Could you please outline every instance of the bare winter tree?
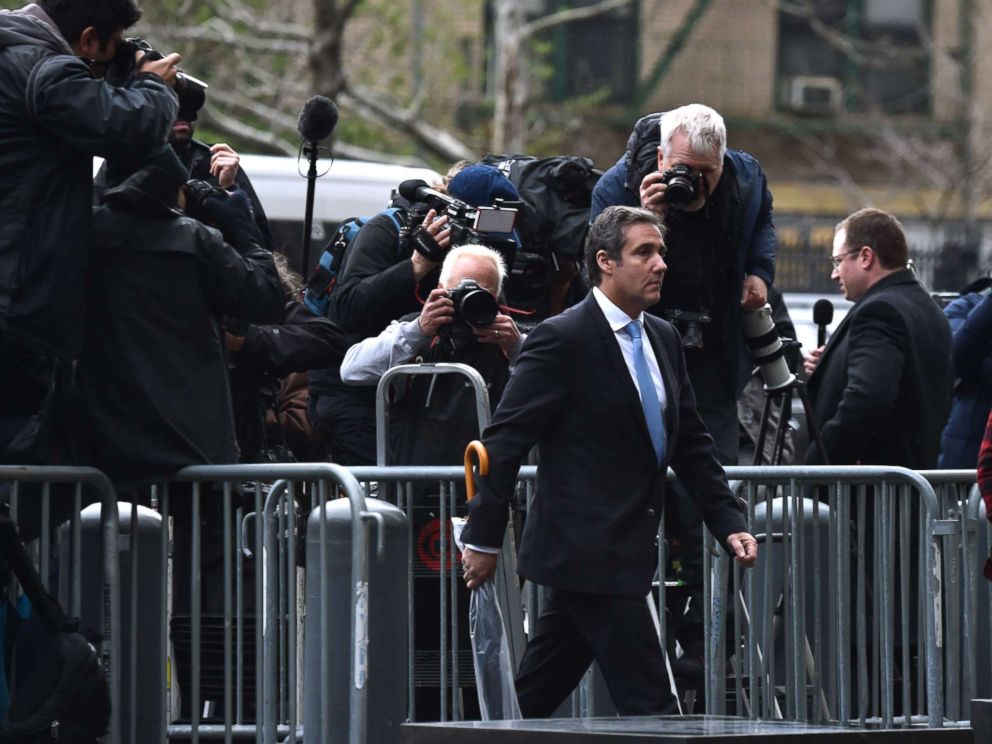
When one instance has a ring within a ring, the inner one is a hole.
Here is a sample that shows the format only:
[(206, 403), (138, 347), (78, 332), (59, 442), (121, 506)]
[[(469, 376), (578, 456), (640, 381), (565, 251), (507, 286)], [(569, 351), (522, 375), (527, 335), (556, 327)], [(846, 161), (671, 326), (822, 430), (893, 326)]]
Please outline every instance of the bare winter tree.
[[(300, 142), (296, 130), (296, 113), (308, 95), (319, 93), (335, 100), (346, 111), (415, 143), (420, 151), (446, 162), (474, 157), (474, 151), (451, 132), (426, 122), (416, 101), (402, 109), (348, 78), (344, 57), (345, 32), (356, 11), (359, 0), (297, 0), (282, 7), (284, 18), (274, 18), (266, 5), (242, 0), (210, 0), (203, 4), (164, 1), (146, 14), (146, 24), (154, 27), (156, 44), (181, 49), (190, 70), (209, 69), (211, 86), (202, 118), (212, 126), (264, 150), (296, 154)], [(355, 146), (338, 137), (332, 147), (338, 155), (399, 163), (423, 163), (419, 158), (401, 157), (371, 148)]]
[(526, 57), (527, 42), (541, 32), (576, 21), (595, 17), (629, 5), (633, 0), (604, 0), (591, 6), (562, 10), (526, 23), (523, 0), (494, 0), (496, 53), (492, 147), (493, 152), (525, 152), (526, 109), (533, 93), (532, 78)]

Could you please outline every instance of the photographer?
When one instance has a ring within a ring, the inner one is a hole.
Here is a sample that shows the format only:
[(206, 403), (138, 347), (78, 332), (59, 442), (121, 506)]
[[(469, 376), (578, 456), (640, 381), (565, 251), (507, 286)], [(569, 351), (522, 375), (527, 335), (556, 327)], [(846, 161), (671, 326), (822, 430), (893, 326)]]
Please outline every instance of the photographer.
[[(90, 316), (78, 372), (80, 394), (87, 414), (92, 463), (116, 479), (166, 474), (187, 465), (236, 463), (238, 459), (221, 317), (230, 316), (260, 323), (282, 320), (284, 296), (270, 252), (264, 249), (245, 197), (193, 182), (183, 190), (187, 171), (170, 147), (164, 146), (152, 157), (137, 166), (110, 161), (104, 205), (95, 211), (92, 243), (93, 263), (85, 285)], [(182, 214), (183, 205), (191, 216), (215, 225), (217, 230)]]
[[(499, 311), (497, 303), (507, 271), (501, 254), (485, 246), (470, 244), (451, 249), (442, 264), (440, 285), (431, 292), (420, 313), (390, 324), (382, 333), (350, 347), (341, 366), (341, 378), (348, 384), (373, 386), (393, 366), (415, 362), (462, 362), (476, 369), (485, 381), (493, 408), (498, 404), (524, 339), (513, 320)], [(392, 430), (390, 463), (417, 465), (460, 465), (466, 445), (479, 436), (474, 393), (461, 374), (400, 377), (392, 388), (391, 417), (399, 423)], [(418, 554), (415, 566), (417, 586), (415, 590), (415, 647), (421, 659), (440, 648), (437, 635), (439, 603), (437, 569)], [(419, 544), (429, 543), (439, 519), (437, 490), (424, 483), (413, 491), (410, 515)], [(436, 720), (440, 713), (440, 690), (425, 683), (416, 685), (417, 720)], [(460, 634), (463, 652), (469, 653), (466, 615), (462, 613)], [(475, 696), (464, 688), (468, 716), (474, 715)], [(458, 602), (467, 605), (467, 592), (462, 588)]]
[(71, 382), (71, 367), (79, 352), (83, 329), (83, 290), (79, 277), (85, 272), (92, 206), (89, 192), (93, 156), (114, 157), (126, 153), (140, 154), (163, 143), (178, 109), (172, 88), (180, 55), (172, 54), (153, 61), (136, 54), (137, 73), (125, 86), (117, 87), (97, 78), (92, 70), (115, 59), (122, 31), (137, 22), (142, 12), (129, 0), (41, 0), (16, 11), (0, 11), (0, 111), (0, 208), (4, 219), (0, 240), (0, 387), (17, 395), (4, 395), (0, 404), (0, 450), (7, 461), (45, 463), (72, 461), (68, 438), (52, 430), (53, 421), (47, 414)]
[[(248, 197), (255, 222), (264, 240), (264, 246), (272, 251), (273, 245), (270, 228), (262, 205), (256, 194), (248, 176), (240, 166), (240, 155), (225, 142), (209, 145), (194, 138), (195, 126), (199, 112), (206, 102), (206, 89), (198, 82), (185, 77), (182, 84), (175, 86), (179, 104), (178, 113), (169, 133), (168, 141), (187, 168), (189, 179), (202, 180), (224, 189), (238, 188)], [(94, 204), (99, 205), (103, 193), (106, 189), (106, 164), (103, 164), (94, 179)], [(146, 42), (141, 41), (137, 43), (147, 46)]]
[[(437, 209), (407, 201), (401, 215), (406, 229), (399, 230), (391, 217), (380, 213), (363, 226), (349, 250), (336, 287), (330, 296), (329, 318), (340, 326), (353, 343), (377, 334), (392, 321), (419, 310), (439, 281), (441, 263), (450, 243), (452, 227), (447, 214), (439, 215)], [(333, 460), (343, 464), (366, 465), (375, 463), (375, 389), (353, 389), (342, 384), (338, 370), (334, 368), (311, 373), (310, 417), (330, 445)], [(434, 188), (473, 207), (490, 206), (497, 199), (518, 200), (517, 193), (511, 182), (494, 167), (458, 164), (446, 175), (446, 182)]]

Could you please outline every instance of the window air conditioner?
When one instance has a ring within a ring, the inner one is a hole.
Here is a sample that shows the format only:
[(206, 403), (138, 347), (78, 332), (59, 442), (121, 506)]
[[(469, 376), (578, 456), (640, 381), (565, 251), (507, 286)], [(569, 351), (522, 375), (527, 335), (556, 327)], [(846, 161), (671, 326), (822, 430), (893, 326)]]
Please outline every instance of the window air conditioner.
[(795, 76), (788, 80), (786, 92), (786, 104), (787, 108), (798, 113), (828, 115), (838, 112), (842, 104), (842, 90), (840, 81), (836, 78), (824, 76)]

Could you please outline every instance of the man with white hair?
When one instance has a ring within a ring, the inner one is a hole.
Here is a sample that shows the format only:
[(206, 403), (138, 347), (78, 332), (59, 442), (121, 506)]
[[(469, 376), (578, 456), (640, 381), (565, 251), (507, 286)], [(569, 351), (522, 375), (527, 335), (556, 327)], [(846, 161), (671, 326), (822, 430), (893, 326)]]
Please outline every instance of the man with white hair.
[[(498, 311), (491, 324), (474, 326), (459, 317), (456, 323), (456, 306), (449, 294), (465, 282), (474, 282), (492, 296), (495, 308), (506, 276), (505, 262), (499, 253), (483, 245), (467, 244), (450, 250), (442, 264), (439, 286), (432, 290), (419, 314), (392, 323), (376, 337), (368, 338), (350, 347), (341, 366), (341, 379), (348, 384), (374, 384), (391, 367), (416, 361), (427, 361), (427, 357), (452, 357), (443, 361), (463, 361), (453, 358), (474, 347), (476, 342), (489, 345), (475, 351), (492, 358), (492, 348), (498, 349), (505, 368), (514, 361), (522, 343), (523, 336), (512, 319)], [(449, 347), (432, 352), (433, 348), (442, 345)], [(450, 340), (444, 344), (438, 341), (442, 336)]]
[[(668, 272), (660, 302), (647, 311), (671, 321), (681, 333), (689, 378), (695, 391), (699, 413), (715, 443), (722, 465), (736, 465), (739, 452), (738, 400), (752, 372), (753, 362), (744, 344), (742, 314), (763, 307), (775, 274), (775, 234), (772, 219), (772, 199), (763, 170), (753, 157), (744, 152), (727, 148), (727, 130), (721, 114), (707, 106), (696, 103), (640, 118), (629, 139), (627, 150), (599, 181), (593, 192), (590, 222), (609, 205), (643, 206), (662, 218), (666, 226)], [(698, 589), (689, 613), (678, 621), (688, 621), (692, 638), (676, 632), (687, 651), (686, 660), (697, 657), (684, 677), (702, 670), (701, 560), (700, 527), (690, 508), (697, 495), (681, 493), (677, 500), (683, 540), (681, 560), (684, 581)]]

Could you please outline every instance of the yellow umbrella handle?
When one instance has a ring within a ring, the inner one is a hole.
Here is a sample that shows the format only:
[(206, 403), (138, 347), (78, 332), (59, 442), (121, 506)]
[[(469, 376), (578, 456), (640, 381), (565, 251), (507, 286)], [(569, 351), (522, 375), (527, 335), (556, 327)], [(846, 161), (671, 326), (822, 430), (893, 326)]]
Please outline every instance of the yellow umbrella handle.
[(470, 501), (475, 497), (475, 486), (473, 476), (473, 453), (478, 459), (478, 467), (480, 475), (488, 475), (489, 463), (488, 453), (482, 441), (474, 440), (467, 445), (464, 458), (465, 474), (467, 494), (467, 500)]

